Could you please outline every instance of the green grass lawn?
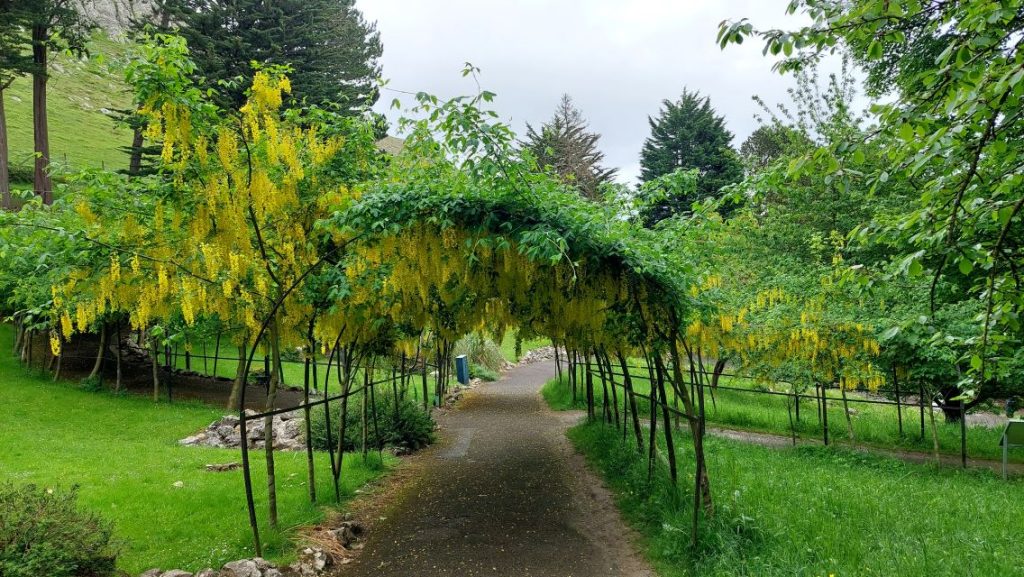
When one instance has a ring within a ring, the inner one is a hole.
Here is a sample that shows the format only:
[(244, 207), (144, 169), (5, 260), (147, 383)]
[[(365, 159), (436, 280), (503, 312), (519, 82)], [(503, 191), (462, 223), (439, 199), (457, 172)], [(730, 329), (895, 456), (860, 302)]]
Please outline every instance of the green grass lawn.
[[(48, 375), (26, 371), (10, 353), (13, 333), (9, 326), (0, 324), (0, 392), (5, 400), (0, 409), (0, 448), (0, 480), (47, 486), (80, 486), (80, 505), (115, 523), (115, 536), (121, 543), (119, 567), (133, 575), (154, 566), (195, 570), (252, 555), (241, 470), (214, 474), (203, 470), (206, 463), (239, 462), (239, 451), (177, 446), (176, 441), (206, 426), (222, 414), (222, 410), (193, 404), (155, 404), (145, 398), (85, 392), (67, 383), (52, 383)], [(272, 532), (262, 525), (267, 557), (284, 561), (291, 555), (290, 529), (319, 521), (326, 510), (308, 503), (304, 454), (277, 452), (278, 501), (283, 532)], [(394, 463), (389, 458), (382, 468), (374, 457), (365, 464), (355, 455), (345, 457), (344, 492), (346, 497)], [(266, 517), (265, 473), (261, 451), (254, 454), (254, 486), (261, 523)], [(326, 454), (318, 454), (318, 492), (325, 498), (333, 495)], [(173, 487), (180, 480), (183, 488)]]
[[(60, 54), (54, 56), (48, 88), (48, 112), (51, 158), (58, 172), (65, 166), (79, 169), (104, 167), (114, 170), (127, 168), (128, 156), (120, 148), (131, 144), (132, 133), (123, 126), (117, 126), (106, 112), (130, 107), (131, 99), (128, 89), (118, 75), (109, 70), (108, 63), (124, 54), (124, 45), (98, 34), (90, 44), (90, 51), (94, 56), (103, 54), (103, 60), (93, 59), (81, 60)], [(13, 165), (31, 167), (33, 155), (32, 82), (30, 77), (23, 77), (16, 80), (4, 93), (10, 144), (10, 157)]]
[(1024, 560), (1020, 548), (1020, 521), (1024, 516), (1024, 480), (1005, 482), (989, 471), (967, 471), (914, 464), (839, 448), (811, 447), (776, 449), (715, 438), (706, 439), (708, 466), (716, 510), (712, 519), (702, 522), (698, 547), (690, 547), (693, 455), (685, 432), (676, 439), (681, 467), (680, 489), (673, 488), (660, 462), (653, 483), (648, 483), (646, 460), (612, 426), (590, 422), (571, 429), (568, 436), (612, 488), (625, 518), (641, 534), (641, 548), (663, 577), (691, 576), (822, 577), (872, 576), (931, 577), (1024, 575)]
[[(709, 425), (783, 435), (791, 435), (790, 421), (786, 397), (757, 393), (751, 380), (722, 378), (722, 385), (745, 389), (751, 392), (719, 390), (713, 394), (706, 389), (706, 415)], [(903, 407), (904, 433), (900, 435), (896, 406), (850, 402), (850, 408), (857, 412), (851, 418), (857, 443), (887, 449), (932, 452), (931, 427), (927, 409), (925, 415), (926, 420), (925, 437), (920, 437), (920, 419), (917, 407)], [(967, 448), (969, 457), (998, 460), (1002, 459), (999, 441), (1003, 430), (969, 425), (967, 433)], [(828, 419), (830, 442), (850, 443), (841, 395), (838, 391), (829, 390)], [(822, 440), (822, 428), (814, 399), (801, 399), (800, 421), (796, 421), (794, 409), (794, 426), (799, 438)], [(940, 450), (944, 454), (959, 455), (961, 432), (959, 423), (946, 423), (938, 411), (935, 417)], [(568, 383), (553, 382), (544, 387), (544, 395), (552, 405), (561, 409), (586, 407), (582, 392), (574, 404)], [(637, 393), (649, 394), (649, 383), (634, 376), (634, 388)], [(1017, 462), (1024, 462), (1024, 451), (1015, 451), (1010, 458)], [(600, 380), (595, 379), (599, 407), (601, 402)], [(860, 392), (848, 392), (851, 400), (865, 397)], [(641, 399), (639, 403), (644, 412), (648, 412), (647, 399)], [(813, 395), (813, 389), (807, 393)]]

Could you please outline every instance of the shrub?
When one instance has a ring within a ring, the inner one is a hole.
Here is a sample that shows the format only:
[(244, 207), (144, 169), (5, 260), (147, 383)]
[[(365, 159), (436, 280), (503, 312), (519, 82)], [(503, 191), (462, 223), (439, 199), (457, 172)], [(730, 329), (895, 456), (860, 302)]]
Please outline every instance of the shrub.
[(486, 367), (471, 363), (469, 366), (469, 373), (471, 377), (478, 378), (484, 381), (495, 381), (499, 379), (500, 375), (499, 373)]
[[(432, 417), (411, 399), (400, 395), (396, 412), (394, 392), (382, 390), (376, 393), (378, 423), (375, 429), (371, 407), (367, 407), (367, 443), (370, 448), (376, 448), (378, 444), (377, 430), (384, 446), (414, 451), (433, 443), (435, 425)], [(361, 396), (350, 397), (347, 409), (345, 450), (349, 451), (361, 448), (362, 438), (362, 413)], [(328, 446), (326, 424), (322, 407), (312, 410), (311, 418), (312, 444), (317, 449), (326, 450)], [(336, 443), (341, 405), (335, 401), (331, 407), (332, 440)]]
[(473, 365), (484, 368), (496, 373), (504, 367), (505, 360), (500, 347), (491, 340), (478, 333), (470, 333), (458, 341), (455, 346), (455, 355), (466, 355), (469, 362)]
[(105, 577), (115, 574), (116, 553), (111, 543), (112, 526), (92, 514), (81, 511), (76, 506), (77, 490), (61, 491), (45, 490), (32, 485), (18, 487), (10, 483), (0, 485), (0, 575), (7, 577)]

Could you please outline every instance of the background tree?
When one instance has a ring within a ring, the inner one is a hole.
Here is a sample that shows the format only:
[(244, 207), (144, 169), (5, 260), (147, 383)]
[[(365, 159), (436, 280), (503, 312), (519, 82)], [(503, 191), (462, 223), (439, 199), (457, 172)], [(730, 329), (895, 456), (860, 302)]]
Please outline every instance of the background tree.
[(52, 203), (52, 184), (49, 173), (50, 163), (47, 105), (48, 58), (50, 50), (67, 50), (79, 55), (84, 54), (93, 25), (82, 9), (90, 0), (10, 0), (10, 14), (25, 24), (31, 36), (33, 91), (34, 165), (34, 191), (46, 205)]
[(708, 97), (701, 97), (699, 93), (685, 90), (677, 102), (665, 100), (658, 118), (649, 118), (651, 134), (644, 143), (641, 155), (641, 181), (647, 182), (680, 169), (697, 169), (700, 178), (694, 194), (665, 199), (661, 204), (653, 208), (648, 217), (649, 223), (656, 222), (676, 213), (689, 211), (692, 203), (699, 200), (718, 197), (723, 186), (737, 182), (742, 178), (742, 167), (731, 145), (732, 135), (725, 127), (724, 118), (716, 114)]
[(596, 147), (601, 135), (587, 131), (587, 124), (580, 110), (576, 108), (569, 95), (564, 93), (552, 118), (537, 130), (527, 123), (527, 139), (522, 145), (533, 154), (541, 167), (550, 166), (563, 181), (577, 189), (581, 195), (592, 200), (602, 200), (601, 185), (612, 182), (617, 169), (604, 168), (601, 164), (605, 155)]
[(784, 71), (797, 70), (824, 54), (842, 49), (867, 70), (872, 89), (890, 93), (886, 103), (873, 107), (879, 127), (873, 131), (890, 142), (883, 162), (874, 165), (858, 143), (841, 142), (820, 147), (811, 157), (793, 161), (790, 172), (794, 178), (822, 168), (832, 181), (856, 173), (864, 176), (874, 192), (896, 179), (913, 185), (915, 195), (894, 214), (872, 220), (856, 231), (865, 244), (885, 246), (892, 253), (882, 275), (865, 268), (852, 272), (866, 285), (927, 278), (929, 304), (924, 323), (940, 315), (943, 287), (958, 287), (953, 299), (975, 299), (982, 303), (976, 333), (968, 338), (939, 329), (932, 337), (935, 342), (958, 343), (965, 352), (958, 361), (966, 370), (958, 384), (967, 399), (977, 398), (986, 388), (1013, 379), (1024, 331), (1020, 322), (1024, 301), (1020, 271), (1024, 264), (1024, 200), (1020, 170), (1024, 147), (1019, 119), (1024, 115), (1024, 51), (1019, 40), (1024, 28), (1024, 4), (1021, 0), (964, 2), (894, 3), (886, 0), (826, 1), (801, 0), (790, 3), (789, 12), (806, 11), (811, 23), (796, 30), (757, 30), (746, 20), (722, 23), (718, 37), (722, 46), (754, 35), (765, 41), (765, 52), (785, 56), (776, 66)]
[[(245, 90), (254, 75), (249, 62), (292, 66), (293, 97), (314, 104), (337, 103), (348, 112), (372, 105), (379, 98), (375, 83), (380, 74), (381, 41), (375, 24), (366, 22), (352, 0), (282, 0), (271, 2), (260, 0), (165, 0), (163, 6), (169, 13), (178, 33), (186, 39), (197, 68), (196, 74), (212, 82), (231, 82), (220, 89), (226, 105), (237, 107), (245, 102)], [(241, 76), (242, 82), (232, 82)]]
[(0, 0), (0, 208), (8, 209), (12, 208), (9, 177), (9, 154), (6, 119), (4, 104), (4, 92), (16, 78), (25, 74), (30, 70), (32, 59), (28, 53), (29, 43), (23, 32), (25, 27), (22, 15), (13, 10), (15, 0)]

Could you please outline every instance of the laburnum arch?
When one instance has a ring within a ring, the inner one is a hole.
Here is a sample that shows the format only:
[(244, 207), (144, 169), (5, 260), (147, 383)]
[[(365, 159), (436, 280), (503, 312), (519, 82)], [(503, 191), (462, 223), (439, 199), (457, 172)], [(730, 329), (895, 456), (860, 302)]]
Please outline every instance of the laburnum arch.
[[(660, 406), (667, 425), (669, 403), (683, 403), (678, 413), (689, 425), (696, 463), (694, 514), (712, 507), (703, 451), (702, 390), (692, 369), (704, 349), (743, 347), (742, 331), (757, 330), (742, 308), (723, 316), (711, 302), (715, 285), (674, 242), (678, 235), (645, 229), (618, 211), (584, 200), (514, 150), (512, 133), (478, 108), (481, 98), (442, 103), (426, 95), (419, 100), (429, 119), (413, 126), (402, 155), (389, 160), (376, 151), (374, 123), (319, 111), (284, 110), (290, 83), (280, 69), (256, 72), (248, 102), (238, 111), (223, 110), (189, 79), (186, 49), (179, 39), (165, 37), (129, 68), (149, 137), (162, 143), (161, 174), (146, 180), (99, 174), (83, 177), (83, 194), (69, 194), (63, 202), (73, 203), (79, 267), (52, 287), (53, 352), (75, 333), (100, 332), (111, 322), (147, 332), (153, 347), (172, 325), (187, 333), (203, 323), (216, 324), (249, 360), (240, 364), (230, 405), (238, 410), (245, 440), (244, 388), (256, 350), (266, 347), (272, 355), (265, 422), (269, 518), (276, 525), (276, 491), (273, 470), (272, 416), (283, 348), (300, 347), (308, 357), (320, 352), (336, 363), (343, 407), (361, 362), (410, 350), (430, 334), (441, 360), (459, 337), (482, 328), (499, 335), (509, 327), (552, 339), (582, 365), (590, 415), (596, 416), (590, 365), (611, 375), (613, 362), (643, 357), (652, 382), (649, 458), (655, 458), (654, 406)], [(816, 333), (799, 326), (767, 342), (793, 342), (794, 334), (812, 343), (812, 355), (829, 347)], [(246, 443), (242, 444), (250, 522), (257, 533)], [(676, 472), (671, 426), (662, 426), (672, 477)], [(330, 467), (337, 491), (344, 434), (338, 431), (338, 461)], [(642, 434), (634, 405), (632, 419), (639, 446)], [(154, 396), (158, 384), (154, 349)]]

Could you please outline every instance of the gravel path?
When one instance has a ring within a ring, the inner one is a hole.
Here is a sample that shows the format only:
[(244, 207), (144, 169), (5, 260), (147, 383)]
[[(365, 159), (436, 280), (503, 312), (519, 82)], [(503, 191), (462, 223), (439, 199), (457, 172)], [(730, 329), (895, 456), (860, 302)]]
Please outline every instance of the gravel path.
[(632, 547), (633, 534), (625, 527), (610, 496), (570, 445), (563, 432), (579, 415), (549, 412), (537, 392), (555, 373), (554, 363), (542, 362), (512, 368), (501, 381), (480, 386), (466, 395), (456, 409), (440, 417), (441, 441), (422, 455), (416, 476), (383, 513), (383, 519), (372, 524), (363, 552), (344, 574), (372, 576), (503, 576), (600, 577), (605, 576), (648, 577), (654, 574)]

